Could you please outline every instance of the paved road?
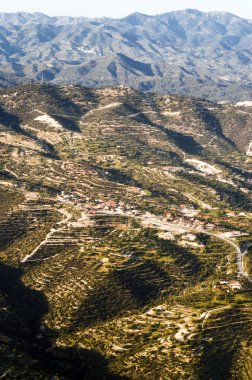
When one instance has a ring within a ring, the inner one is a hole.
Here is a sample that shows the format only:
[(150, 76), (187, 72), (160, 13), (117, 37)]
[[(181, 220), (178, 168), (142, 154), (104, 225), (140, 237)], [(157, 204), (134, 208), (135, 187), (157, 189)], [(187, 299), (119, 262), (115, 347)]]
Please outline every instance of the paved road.
[(186, 226), (182, 224), (163, 221), (162, 217), (158, 216), (148, 213), (140, 216), (136, 216), (130, 211), (125, 211), (121, 210), (119, 211), (106, 211), (106, 214), (119, 214), (128, 216), (135, 217), (145, 226), (151, 225), (155, 228), (161, 229), (162, 231), (173, 232), (180, 234), (188, 232), (191, 232), (196, 234), (201, 233), (211, 236), (213, 236), (228, 243), (229, 244), (234, 247), (237, 253), (237, 258), (238, 276), (242, 276), (246, 278), (250, 282), (252, 283), (252, 278), (246, 271), (244, 266), (244, 262), (243, 257), (247, 254), (249, 246), (252, 246), (252, 242), (249, 242), (241, 247), (233, 241), (217, 233), (213, 233), (205, 230), (195, 230), (194, 228)]
[(244, 264), (244, 256), (248, 253), (248, 249), (251, 245), (252, 247), (252, 242), (246, 243), (241, 247), (237, 244), (231, 240), (220, 235), (220, 234), (208, 232), (207, 232), (203, 230), (199, 232), (221, 239), (234, 247), (237, 253), (237, 262), (238, 272), (238, 276), (242, 276), (246, 278), (248, 281), (252, 283), (252, 278), (245, 269)]

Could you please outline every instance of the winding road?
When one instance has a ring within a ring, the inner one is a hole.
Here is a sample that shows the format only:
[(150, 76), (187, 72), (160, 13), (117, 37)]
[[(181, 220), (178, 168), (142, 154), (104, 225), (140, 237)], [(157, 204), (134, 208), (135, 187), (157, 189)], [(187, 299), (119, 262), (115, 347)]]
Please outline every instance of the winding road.
[(237, 244), (231, 240), (222, 236), (219, 234), (208, 232), (207, 232), (203, 230), (199, 232), (206, 234), (210, 236), (213, 236), (217, 238), (226, 242), (234, 247), (237, 253), (237, 262), (238, 272), (238, 276), (242, 276), (246, 278), (250, 283), (252, 283), (252, 279), (251, 277), (245, 269), (244, 266), (244, 256), (248, 253), (248, 249), (251, 245), (252, 247), (252, 242), (246, 243), (242, 248)]
[(148, 213), (143, 214), (145, 215), (138, 216), (134, 215), (131, 211), (110, 211), (106, 210), (106, 214), (119, 214), (127, 216), (136, 217), (140, 221), (142, 225), (147, 226), (151, 225), (154, 227), (167, 232), (174, 232), (182, 234), (182, 233), (189, 232), (197, 234), (200, 233), (215, 237), (227, 243), (235, 248), (237, 255), (237, 263), (238, 271), (237, 273), (239, 277), (241, 276), (247, 279), (252, 284), (252, 278), (245, 269), (244, 264), (244, 257), (248, 252), (248, 248), (252, 245), (251, 241), (246, 243), (241, 247), (236, 243), (230, 239), (223, 236), (219, 233), (216, 233), (204, 230), (195, 230), (195, 228), (189, 227), (182, 224), (163, 221), (161, 217)]
[[(244, 245), (240, 246), (235, 242), (219, 233), (216, 233), (204, 230), (196, 230), (192, 228), (176, 223), (165, 222), (158, 216), (153, 215), (148, 213), (139, 217), (138, 215), (137, 219), (145, 226), (151, 224), (156, 227), (164, 231), (180, 233), (191, 232), (196, 234), (201, 233), (207, 235), (212, 236), (226, 242), (234, 248), (235, 248), (237, 255), (237, 260), (238, 276), (246, 278), (252, 284), (252, 278), (249, 273), (245, 270), (244, 263), (244, 257), (248, 252), (248, 248), (252, 245), (252, 241), (242, 244)], [(64, 216), (61, 221), (57, 223), (60, 227), (56, 229), (52, 228), (41, 243), (29, 254), (24, 257), (21, 261), (22, 264), (30, 260), (37, 252), (52, 236), (54, 234), (64, 229), (64, 228), (72, 218), (73, 215), (66, 210), (62, 208), (57, 211)], [(126, 212), (121, 210), (116, 212), (106, 210), (106, 214), (118, 214), (136, 217), (131, 211)]]

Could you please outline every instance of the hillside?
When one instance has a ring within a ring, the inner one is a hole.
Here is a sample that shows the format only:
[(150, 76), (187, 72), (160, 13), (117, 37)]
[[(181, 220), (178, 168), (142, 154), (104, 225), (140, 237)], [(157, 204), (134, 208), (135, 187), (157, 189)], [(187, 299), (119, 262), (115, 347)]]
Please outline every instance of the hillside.
[(0, 51), (1, 57), (0, 84), (5, 87), (33, 82), (52, 82), (56, 84), (78, 84), (89, 87), (123, 85), (132, 86), (141, 91), (154, 91), (158, 93), (173, 93), (196, 96), (218, 101), (227, 100), (232, 102), (252, 100), (251, 56), (252, 22), (224, 12), (203, 13), (196, 10), (188, 9), (186, 10), (152, 16), (136, 13), (122, 19), (111, 19), (107, 18), (97, 19), (62, 17), (49, 17), (39, 13), (29, 14), (25, 13), (7, 14), (0, 14)]
[(223, 105), (191, 98), (139, 92), (129, 87), (86, 88), (79, 86), (58, 86), (39, 84), (0, 90), (0, 191), (0, 376), (7, 379), (95, 379), (174, 379), (249, 380), (252, 366), (251, 257), (252, 227), (251, 107)]

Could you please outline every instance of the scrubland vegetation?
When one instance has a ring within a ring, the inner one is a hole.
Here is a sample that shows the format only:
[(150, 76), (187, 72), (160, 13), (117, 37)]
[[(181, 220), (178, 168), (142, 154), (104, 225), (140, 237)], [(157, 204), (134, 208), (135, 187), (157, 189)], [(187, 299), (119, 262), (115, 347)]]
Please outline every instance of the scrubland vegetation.
[[(143, 95), (128, 88), (87, 89), (79, 87), (58, 87), (39, 85), (3, 91), (0, 96), (2, 110), (0, 122), (1, 159), (0, 168), (0, 377), (14, 379), (250, 379), (252, 362), (251, 343), (251, 253), (252, 229), (251, 180), (251, 157), (246, 154), (246, 135), (250, 129), (251, 111), (246, 109), (245, 122), (234, 116), (232, 126), (225, 114), (236, 114), (237, 108), (172, 96)], [(240, 137), (235, 134), (235, 127), (243, 129)]]

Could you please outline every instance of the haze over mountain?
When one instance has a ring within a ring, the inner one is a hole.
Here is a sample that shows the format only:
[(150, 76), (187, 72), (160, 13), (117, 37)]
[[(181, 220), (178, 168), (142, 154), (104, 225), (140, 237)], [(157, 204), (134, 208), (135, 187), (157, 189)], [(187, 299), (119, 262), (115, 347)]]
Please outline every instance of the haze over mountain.
[(252, 96), (252, 53), (250, 48), (252, 41), (252, 21), (243, 19), (229, 13), (221, 12), (202, 13), (196, 10), (188, 9), (184, 11), (179, 11), (153, 16), (136, 13), (122, 19), (113, 19), (107, 18), (95, 19), (64, 17), (50, 17), (40, 13), (29, 14), (25, 13), (7, 14), (0, 14), (0, 55), (1, 59), (0, 78), (3, 87), (33, 81), (48, 81), (58, 84), (79, 84), (91, 87), (95, 86), (128, 85), (144, 91), (152, 90), (161, 93), (171, 92), (198, 96), (216, 100), (228, 100), (233, 101), (250, 100)]

